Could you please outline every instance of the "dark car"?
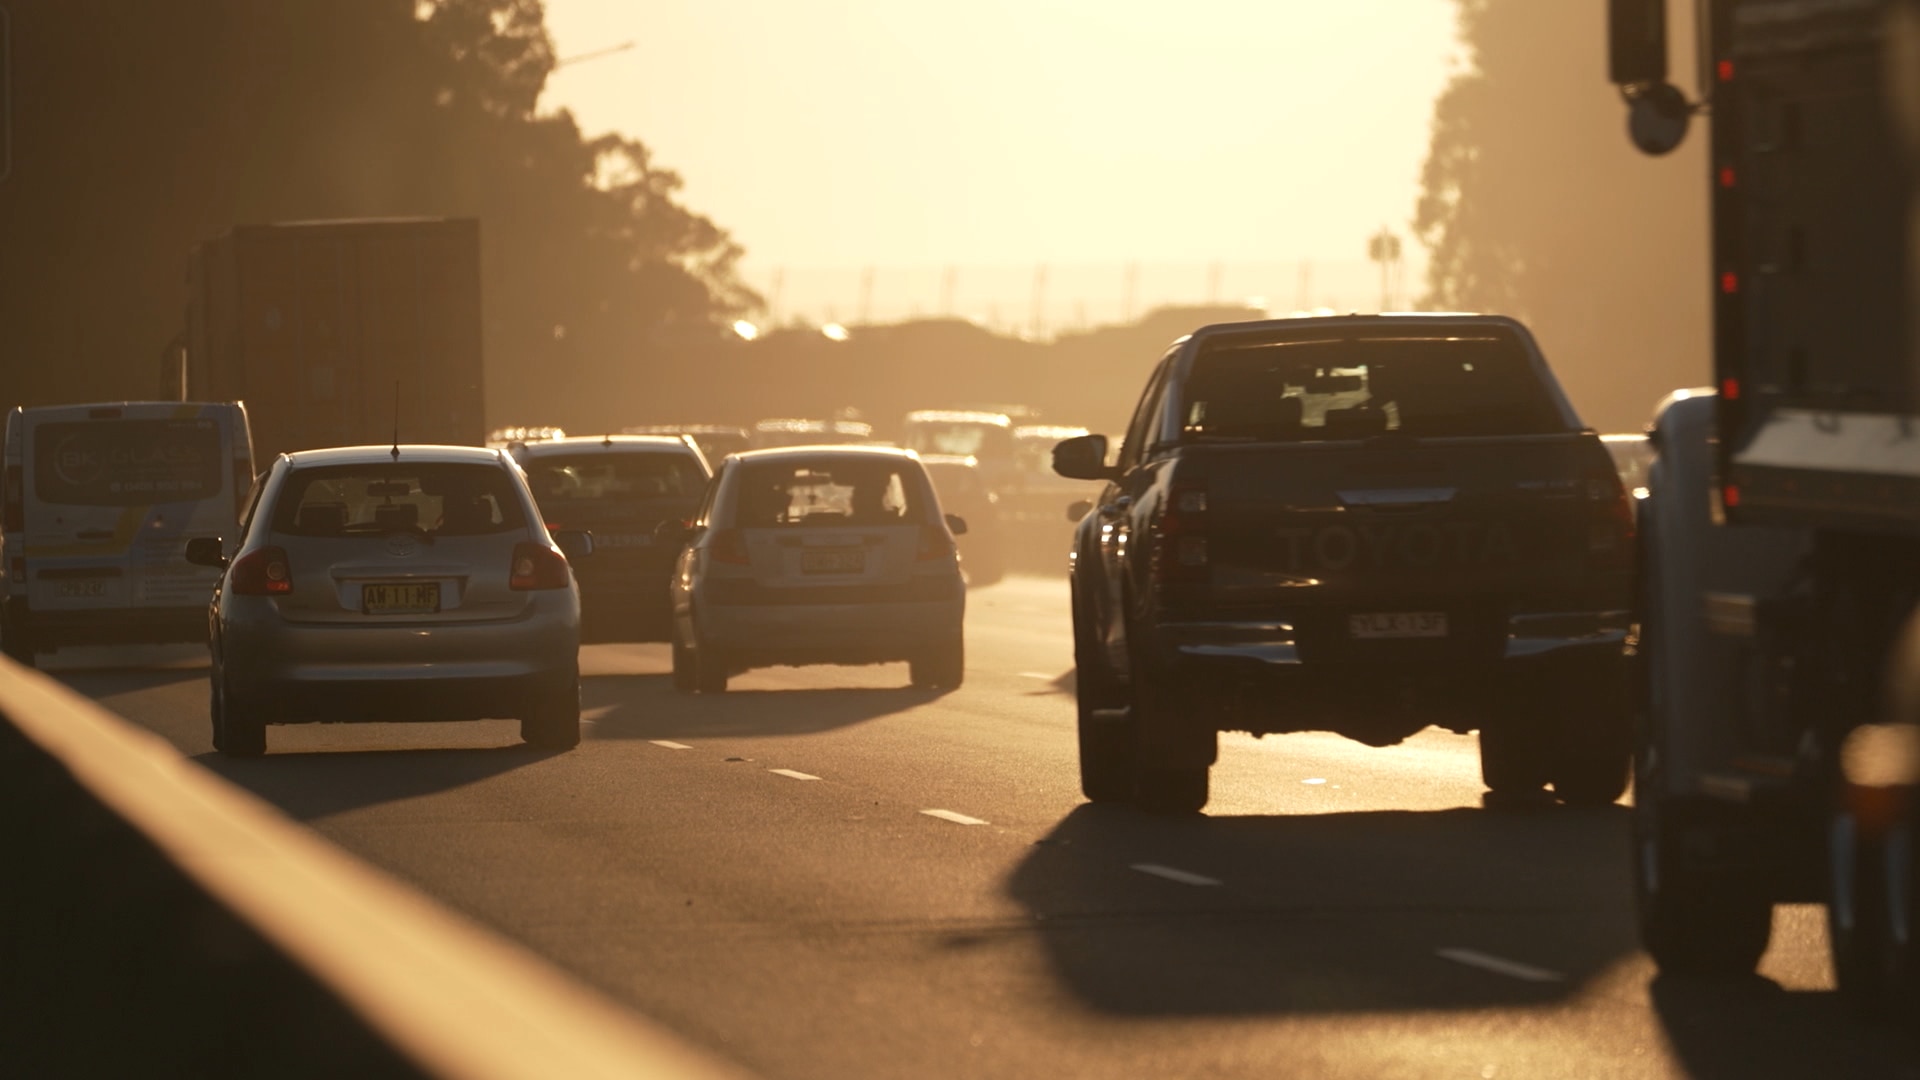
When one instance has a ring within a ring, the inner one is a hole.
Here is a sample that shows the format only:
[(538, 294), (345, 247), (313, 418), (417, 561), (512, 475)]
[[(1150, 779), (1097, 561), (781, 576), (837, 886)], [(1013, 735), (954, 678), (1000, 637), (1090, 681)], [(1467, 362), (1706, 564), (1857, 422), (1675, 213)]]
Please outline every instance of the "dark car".
[(944, 509), (963, 518), (968, 524), (968, 531), (958, 542), (963, 573), (970, 586), (985, 586), (1000, 581), (1006, 575), (1008, 556), (998, 496), (989, 488), (976, 459), (970, 456), (923, 454), (921, 458)]
[(707, 463), (689, 437), (609, 436), (553, 439), (514, 447), (513, 454), (523, 469), (548, 527), (587, 530), (593, 534), (596, 558), (578, 569), (582, 611), (583, 642), (667, 640), (669, 628), (667, 584), (677, 550), (675, 542), (658, 540), (655, 533), (663, 521), (681, 521), (693, 516), (711, 474)]

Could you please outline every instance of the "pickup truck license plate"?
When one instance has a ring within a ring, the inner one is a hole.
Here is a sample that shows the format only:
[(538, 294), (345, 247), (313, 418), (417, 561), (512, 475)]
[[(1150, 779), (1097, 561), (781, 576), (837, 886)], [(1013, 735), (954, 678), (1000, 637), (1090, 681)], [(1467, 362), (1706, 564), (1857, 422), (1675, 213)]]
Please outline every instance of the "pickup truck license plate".
[(396, 584), (367, 584), (362, 587), (362, 611), (370, 615), (386, 615), (434, 613), (440, 611), (440, 586), (438, 582)]
[(863, 573), (865, 566), (865, 550), (857, 547), (821, 548), (803, 549), (801, 553), (801, 571), (807, 574)]
[(1443, 612), (1414, 612), (1410, 613), (1370, 613), (1349, 615), (1349, 629), (1352, 637), (1362, 639), (1399, 638), (1431, 638), (1444, 637), (1448, 634), (1447, 615)]

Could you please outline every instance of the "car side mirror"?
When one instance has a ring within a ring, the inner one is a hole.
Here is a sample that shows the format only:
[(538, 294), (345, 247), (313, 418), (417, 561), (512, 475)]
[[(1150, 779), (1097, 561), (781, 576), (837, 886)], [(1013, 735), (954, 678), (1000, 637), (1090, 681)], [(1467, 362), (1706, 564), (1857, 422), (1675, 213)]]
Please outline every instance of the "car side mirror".
[(569, 529), (561, 529), (553, 532), (553, 540), (570, 562), (588, 557), (594, 553), (595, 547), (591, 532), (585, 530)]
[(229, 563), (224, 551), (224, 539), (217, 537), (196, 537), (188, 540), (184, 553), (185, 561), (193, 565), (221, 569), (225, 569)]
[(657, 544), (668, 546), (679, 546), (685, 543), (691, 535), (693, 530), (690, 522), (681, 519), (669, 518), (658, 523), (652, 533)]
[(1053, 470), (1060, 476), (1071, 479), (1088, 480), (1106, 480), (1117, 476), (1117, 470), (1107, 466), (1108, 440), (1105, 435), (1091, 434), (1065, 440), (1056, 444), (1052, 453)]
[(945, 514), (944, 519), (949, 530), (955, 537), (967, 534), (968, 529), (967, 523), (963, 517), (952, 514)]
[(1066, 510), (1067, 521), (1077, 523), (1093, 510), (1093, 504), (1090, 500), (1080, 499), (1069, 504)]

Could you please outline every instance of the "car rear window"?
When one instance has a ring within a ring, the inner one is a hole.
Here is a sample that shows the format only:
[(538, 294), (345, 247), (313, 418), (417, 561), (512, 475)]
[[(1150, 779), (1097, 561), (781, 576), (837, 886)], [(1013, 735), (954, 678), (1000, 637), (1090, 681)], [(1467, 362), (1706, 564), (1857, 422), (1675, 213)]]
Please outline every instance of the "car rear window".
[(613, 501), (634, 502), (660, 498), (697, 499), (707, 483), (707, 476), (694, 455), (684, 452), (611, 453), (530, 455), (521, 462), (543, 511), (551, 512), (571, 504)]
[(1496, 333), (1453, 336), (1380, 335), (1318, 340), (1268, 341), (1210, 349), (1196, 358), (1182, 405), (1183, 431), (1186, 437), (1294, 441), (1359, 438), (1392, 432), (1418, 437), (1465, 437), (1556, 433), (1568, 430), (1553, 397), (1534, 371), (1527, 350), (1511, 335)]
[(758, 462), (743, 467), (734, 492), (734, 525), (751, 528), (795, 526), (921, 524), (927, 519), (923, 483), (917, 462), (889, 460), (857, 461), (844, 458), (811, 462)]
[(270, 528), (277, 534), (312, 537), (377, 536), (404, 531), (443, 536), (476, 536), (524, 530), (527, 524), (513, 476), (498, 466), (445, 463), (313, 466), (295, 470), (286, 478), (276, 499)]
[(162, 420), (125, 419), (41, 423), (34, 428), (33, 453), (34, 496), (50, 504), (112, 506), (193, 501), (217, 497), (222, 489), (222, 457), (219, 425), (212, 419)]

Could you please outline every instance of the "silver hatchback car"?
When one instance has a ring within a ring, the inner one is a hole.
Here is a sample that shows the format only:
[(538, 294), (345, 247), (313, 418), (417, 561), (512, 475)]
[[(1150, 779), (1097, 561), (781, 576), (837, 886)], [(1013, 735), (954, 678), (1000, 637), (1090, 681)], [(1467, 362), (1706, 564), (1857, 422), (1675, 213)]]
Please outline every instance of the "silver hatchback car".
[(518, 718), (525, 741), (544, 749), (568, 749), (579, 743), (579, 596), (567, 555), (586, 556), (593, 547), (588, 533), (547, 533), (520, 469), (503, 451), (464, 447), (403, 445), (302, 451), (278, 457), (255, 490), (235, 555), (225, 558), (215, 537), (190, 541), (187, 561), (224, 569), (210, 609), (211, 707), (214, 746), (225, 755), (252, 756), (265, 752), (267, 724)]
[(756, 666), (909, 662), (914, 686), (958, 688), (964, 669), (963, 624), (965, 595), (953, 537), (966, 531), (964, 520), (944, 515), (922, 463), (912, 451), (878, 447), (804, 446), (737, 453), (724, 461), (688, 531), (670, 588), (674, 619), (672, 656), (675, 687), (684, 691), (723, 692), (731, 674)]

